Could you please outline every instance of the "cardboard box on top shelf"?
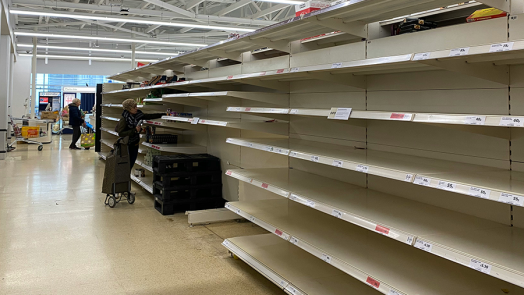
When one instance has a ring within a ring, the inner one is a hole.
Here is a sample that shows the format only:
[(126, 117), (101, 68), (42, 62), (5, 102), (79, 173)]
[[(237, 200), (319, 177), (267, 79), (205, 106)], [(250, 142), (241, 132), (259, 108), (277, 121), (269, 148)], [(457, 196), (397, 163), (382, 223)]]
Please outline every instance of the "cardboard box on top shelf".
[(295, 5), (295, 9), (296, 11), (295, 16), (299, 16), (310, 13), (314, 11), (329, 7), (331, 6), (331, 2), (313, 1), (308, 1), (301, 4)]
[(52, 111), (41, 111), (40, 114), (40, 118), (43, 120), (47, 119), (50, 120), (56, 120), (58, 116), (58, 111), (50, 112)]

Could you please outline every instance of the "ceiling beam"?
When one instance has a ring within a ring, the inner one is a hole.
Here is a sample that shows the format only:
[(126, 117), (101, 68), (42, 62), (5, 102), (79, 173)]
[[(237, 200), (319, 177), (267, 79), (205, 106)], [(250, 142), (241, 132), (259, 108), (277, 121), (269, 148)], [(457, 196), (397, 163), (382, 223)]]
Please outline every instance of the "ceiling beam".
[(151, 25), (153, 26), (149, 26), (145, 31), (146, 33), (150, 33), (159, 28), (160, 27), (162, 26), (158, 25)]
[[(261, 26), (265, 26), (277, 23), (273, 21), (247, 19), (235, 17), (228, 17), (212, 15), (196, 15), (195, 18), (182, 16), (170, 11), (141, 9), (135, 8), (130, 8), (130, 14), (140, 15), (143, 16), (158, 17), (163, 19), (170, 18), (178, 18), (201, 19), (205, 21), (213, 21), (230, 23), (241, 24), (247, 24)], [(77, 3), (58, 1), (60, 2), (53, 1), (53, 2), (41, 0), (15, 0), (13, 4), (18, 4), (52, 8), (58, 8), (63, 9), (72, 8), (90, 11), (92, 12), (103, 12), (113, 14), (115, 13), (114, 8), (112, 11), (111, 7), (107, 6), (92, 4)]]
[(195, 18), (195, 14), (186, 10), (183, 9), (167, 3), (160, 0), (144, 0), (144, 1), (160, 7), (162, 7), (175, 13), (179, 15), (186, 16), (186, 17)]
[(150, 37), (150, 35), (148, 34), (138, 32), (123, 28), (98, 21), (80, 20), (82, 21), (86, 22), (84, 23), (94, 24), (113, 29), (115, 31), (121, 31), (138, 35), (148, 37)]
[(242, 7), (246, 5), (248, 5), (253, 1), (251, 0), (242, 0), (240, 1), (228, 6), (214, 14), (220, 16), (221, 16), (225, 15)]
[(28, 25), (18, 26), (18, 29), (24, 29), (35, 28), (56, 27), (67, 26), (82, 25), (87, 24), (83, 21), (78, 21), (73, 22), (62, 22), (56, 23), (44, 24)]
[(251, 16), (252, 19), (255, 19), (272, 13), (285, 8), (289, 6), (289, 4), (278, 4), (273, 6), (259, 12)]
[(206, 0), (189, 0), (191, 1), (187, 2), (185, 6), (186, 10), (192, 9), (194, 7), (205, 1)]

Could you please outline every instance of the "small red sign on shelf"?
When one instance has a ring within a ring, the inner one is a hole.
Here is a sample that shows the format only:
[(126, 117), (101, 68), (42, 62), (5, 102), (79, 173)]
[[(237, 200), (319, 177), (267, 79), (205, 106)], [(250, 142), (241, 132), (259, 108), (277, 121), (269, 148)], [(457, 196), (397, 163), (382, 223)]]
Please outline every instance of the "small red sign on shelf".
[(392, 113), (390, 117), (390, 119), (404, 119), (404, 114), (400, 113)]
[(275, 72), (278, 74), (279, 74), (283, 73), (285, 69), (280, 69)]
[(264, 183), (263, 182), (261, 186), (263, 186), (261, 187), (267, 189), (268, 188), (268, 184)]
[(283, 232), (278, 229), (275, 229), (275, 234), (279, 235), (277, 236), (282, 236)]
[(390, 230), (389, 228), (379, 225), (377, 225), (375, 229), (376, 231), (387, 235), (388, 233), (389, 235)]
[(228, 76), (227, 79), (228, 80), (232, 79), (234, 76)]
[(378, 289), (380, 285), (380, 282), (368, 276), (367, 280), (365, 281), (369, 284)]
[(232, 175), (232, 171), (228, 171), (227, 170), (226, 175), (230, 175), (228, 176)]
[(245, 108), (246, 113), (247, 112), (251, 111), (251, 108), (249, 107), (247, 108)]
[(154, 145), (150, 146), (155, 149), (159, 150), (162, 149), (158, 146)]

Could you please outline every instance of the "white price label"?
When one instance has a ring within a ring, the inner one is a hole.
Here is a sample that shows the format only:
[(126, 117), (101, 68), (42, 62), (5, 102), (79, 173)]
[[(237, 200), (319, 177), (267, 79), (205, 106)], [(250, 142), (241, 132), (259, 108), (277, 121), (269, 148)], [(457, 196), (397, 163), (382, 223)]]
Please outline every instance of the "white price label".
[(291, 109), (289, 113), (290, 114), (297, 114), (298, 113), (298, 109)]
[(310, 200), (306, 200), (306, 205), (312, 208), (315, 208), (316, 204), (315, 202)]
[(293, 287), (290, 285), (288, 285), (285, 289), (285, 290), (294, 295), (298, 295), (300, 294), (297, 289)]
[(365, 165), (360, 165), (362, 164), (358, 165), (357, 164), (356, 171), (366, 173), (368, 173), (369, 167)]
[(268, 146), (268, 147), (265, 148), (266, 151), (271, 152), (274, 150), (273, 147)]
[(401, 293), (400, 293), (395, 290), (390, 290), (387, 295), (401, 295)]
[(225, 207), (229, 209), (231, 206), (228, 202), (225, 206)]
[(250, 215), (249, 220), (254, 223), (255, 221), (255, 217), (251, 216)]
[(331, 67), (332, 68), (342, 68), (342, 63), (340, 62), (338, 63), (333, 63)]
[(326, 254), (322, 254), (322, 255), (321, 259), (326, 262), (330, 264), (331, 264), (331, 260), (332, 260), (331, 256), (330, 256)]
[(505, 42), (507, 43), (492, 44), (489, 51), (490, 53), (494, 52), (498, 52), (509, 51), (513, 49), (514, 42)]
[(340, 210), (333, 209), (332, 211), (332, 215), (338, 218), (342, 218), (342, 212), (338, 211)]
[(253, 143), (247, 143), (246, 146), (249, 147), (253, 147)]
[(234, 141), (230, 138), (229, 138), (225, 141), (228, 143), (232, 143)]
[(196, 117), (192, 119), (191, 124), (197, 124), (199, 122), (199, 118), (197, 117)]
[(299, 244), (298, 243), (298, 239), (294, 237), (291, 237), (290, 240), (291, 243), (295, 245)]
[(292, 151), (291, 153), (290, 151), (290, 156), (293, 157), (297, 157), (297, 152)]
[(228, 107), (227, 110), (228, 111), (233, 111), (237, 108), (232, 107)]
[(413, 175), (411, 174), (406, 174), (404, 181), (409, 182), (411, 182), (413, 179)]
[(455, 183), (444, 181), (439, 181), (438, 188), (441, 189), (451, 191), (455, 191), (457, 186)]
[(524, 125), (524, 118), (516, 117), (502, 117), (499, 123), (499, 126), (518, 127), (523, 127)]
[(228, 245), (229, 247), (229, 242), (226, 240), (224, 240), (222, 244), (223, 245), (227, 247)]
[(471, 258), (469, 266), (472, 268), (476, 270), (486, 274), (490, 274), (492, 266), (491, 265), (478, 260)]
[(464, 122), (464, 124), (473, 125), (485, 125), (486, 116), (467, 116)]
[(431, 253), (432, 251), (432, 244), (428, 242), (422, 241), (424, 240), (417, 240), (415, 243), (414, 247)]
[(467, 48), (459, 48), (450, 50), (449, 56), (458, 56), (467, 55), (469, 52), (470, 47), (465, 47)]
[(413, 237), (411, 236), (409, 236), (406, 241), (407, 244), (411, 245), (413, 242)]
[(280, 280), (279, 284), (283, 287), (285, 287), (288, 283), (286, 281), (282, 280)]
[(319, 162), (320, 159), (319, 156), (313, 156), (315, 155), (311, 156), (311, 161), (315, 162)]
[(298, 72), (299, 71), (299, 67), (295, 67), (290, 69), (290, 73)]
[(343, 161), (337, 160), (333, 160), (333, 161), (332, 165), (336, 167), (342, 167), (344, 163)]
[(414, 182), (414, 184), (426, 186), (430, 186), (431, 182), (431, 179), (426, 177), (420, 176), (416, 176)]
[(281, 154), (287, 155), (289, 152), (290, 151), (286, 150), (280, 148), (276, 148), (275, 147), (274, 152)]
[(524, 198), (523, 196), (515, 195), (507, 193), (501, 193), (499, 200), (501, 202), (513, 205), (523, 206), (524, 204)]
[(348, 120), (352, 110), (352, 108), (331, 108), (330, 115), (329, 113), (328, 119), (343, 120)]
[(241, 214), (241, 210), (240, 209), (236, 209), (236, 211), (235, 212), (240, 215)]
[(424, 60), (429, 59), (431, 54), (430, 52), (425, 52), (427, 53), (418, 53), (414, 55), (413, 60), (414, 61), (420, 60)]
[(489, 199), (491, 192), (492, 191), (487, 189), (475, 187), (470, 187), (468, 194), (471, 196), (472, 196), (485, 199)]

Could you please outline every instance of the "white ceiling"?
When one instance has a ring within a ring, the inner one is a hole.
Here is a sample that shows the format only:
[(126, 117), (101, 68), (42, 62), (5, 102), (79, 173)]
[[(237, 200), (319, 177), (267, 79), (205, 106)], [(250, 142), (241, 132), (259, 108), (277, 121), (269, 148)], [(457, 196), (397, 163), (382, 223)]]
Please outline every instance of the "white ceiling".
[[(159, 0), (85, 0), (59, 1), (29, 0), (13, 0), (10, 10), (21, 10), (39, 12), (55, 12), (64, 14), (68, 17), (54, 17), (35, 15), (12, 14), (18, 32), (33, 32), (80, 36), (94, 36), (127, 39), (119, 42), (98, 40), (98, 48), (108, 49), (131, 50), (132, 38), (139, 39), (185, 43), (212, 44), (225, 39), (231, 31), (205, 29), (188, 27), (184, 28), (161, 25), (140, 24), (129, 22), (105, 21), (84, 19), (86, 15), (136, 19), (152, 21), (179, 22), (200, 25), (208, 25), (256, 29), (281, 21), (295, 14), (295, 5), (282, 4), (248, 0), (171, 0), (166, 2)], [(150, 54), (156, 52), (175, 52), (192, 50), (198, 48), (193, 46), (154, 45), (136, 43), (137, 52), (146, 51), (151, 53), (137, 54), (137, 58), (160, 59), (167, 57)], [(76, 38), (46, 38), (38, 37), (38, 45), (90, 48), (95, 46), (95, 40), (80, 40)], [(47, 53), (51, 54), (88, 56), (89, 51), (48, 49)], [(130, 53), (114, 52), (91, 52), (92, 56), (122, 57), (130, 57)], [(17, 40), (18, 44), (32, 44), (32, 37), (18, 35)], [(32, 48), (19, 46), (16, 51), (23, 53), (31, 52)], [(127, 16), (119, 14), (122, 7), (130, 9)], [(46, 54), (45, 48), (38, 48), (38, 54)]]

